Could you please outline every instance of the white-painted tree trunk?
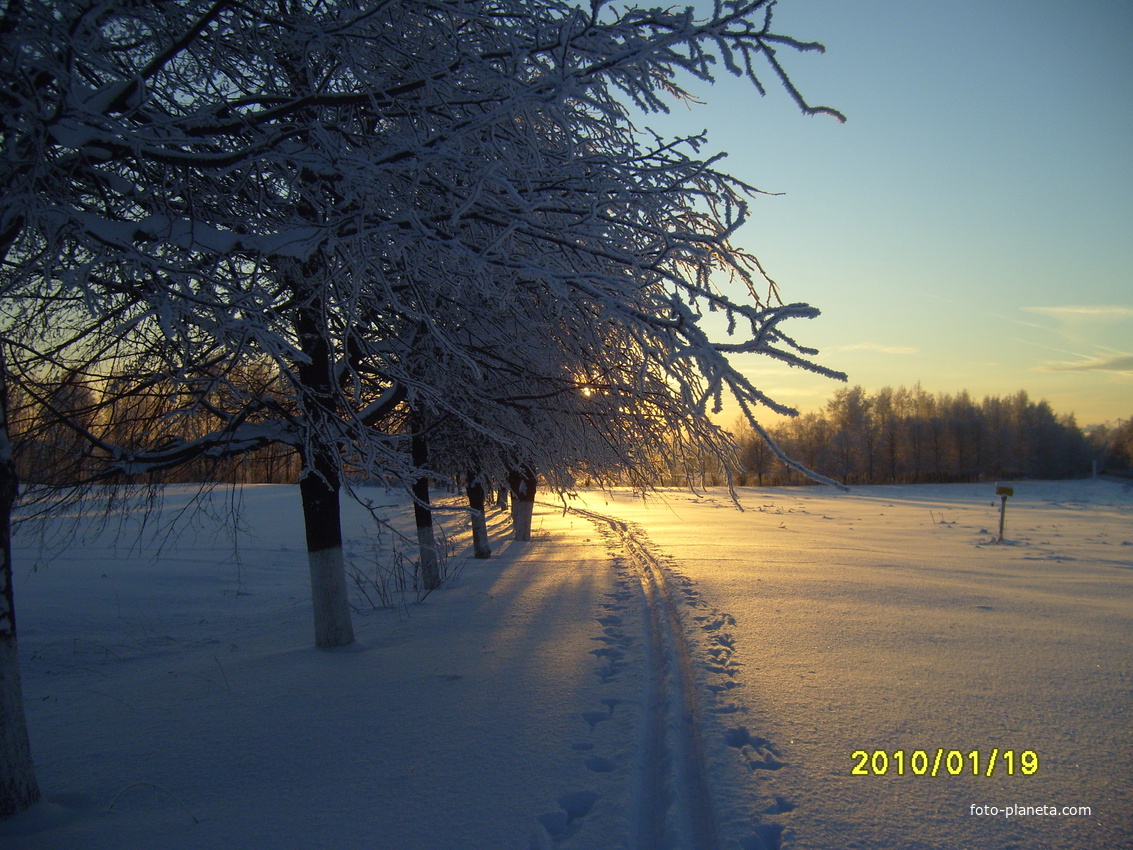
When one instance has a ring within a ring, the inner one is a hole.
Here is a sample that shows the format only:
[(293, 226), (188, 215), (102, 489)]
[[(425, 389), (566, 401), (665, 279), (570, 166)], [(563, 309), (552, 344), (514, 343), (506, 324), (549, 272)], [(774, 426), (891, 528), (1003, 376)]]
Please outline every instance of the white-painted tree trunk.
[(522, 469), (510, 471), (507, 476), (512, 506), (512, 518), (514, 539), (518, 541), (529, 541), (531, 537), (531, 530), (533, 510), (537, 487), (537, 479), (533, 471), (526, 467)]
[(515, 499), (513, 495), (512, 506), (513, 533), (515, 541), (529, 541), (531, 537), (534, 501)]
[(471, 518), (473, 539), (473, 554), (476, 559), (486, 559), (491, 557), (491, 552), (485, 515), (482, 510), (472, 512)]
[(329, 648), (348, 645), (354, 641), (342, 548), (338, 546), (314, 551), (308, 551), (316, 647)]
[(348, 645), (354, 641), (343, 555), (337, 471), (324, 452), (315, 452), (314, 468), (302, 475), (299, 483), (304, 517), (310, 576), (315, 642), (318, 648), (329, 648)]

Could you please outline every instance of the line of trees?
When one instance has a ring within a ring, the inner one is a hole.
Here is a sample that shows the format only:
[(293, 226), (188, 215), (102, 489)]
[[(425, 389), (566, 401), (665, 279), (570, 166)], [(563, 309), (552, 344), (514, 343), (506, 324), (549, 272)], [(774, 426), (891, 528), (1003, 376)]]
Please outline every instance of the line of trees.
[(1086, 436), (1094, 452), (1098, 470), (1104, 473), (1126, 477), (1133, 477), (1133, 417), (1110, 424), (1094, 425), (1085, 430)]
[[(847, 484), (950, 482), (1019, 478), (1067, 478), (1098, 472), (1120, 475), (1133, 473), (1133, 419), (1079, 429), (1073, 415), (1056, 415), (1046, 401), (1032, 401), (1024, 390), (1007, 397), (988, 396), (976, 403), (967, 392), (928, 394), (920, 385), (867, 393), (859, 386), (839, 391), (822, 410), (801, 416), (769, 431), (775, 442), (789, 454)], [(811, 481), (780, 462), (761, 438), (742, 420), (736, 423), (734, 451), (722, 453), (710, 445), (682, 445), (661, 429), (635, 448), (623, 469), (605, 468), (605, 477), (646, 486), (723, 485), (731, 478), (741, 486), (774, 486)], [(50, 407), (66, 414), (62, 421), (14, 388), (10, 402), (10, 430), (17, 473), (24, 483), (65, 486), (87, 479), (97, 466), (90, 456), (93, 447), (64, 422), (80, 421), (93, 431), (97, 407), (88, 391), (58, 382), (52, 389)], [(212, 482), (294, 484), (302, 471), (299, 454), (287, 445), (269, 445), (235, 457), (194, 460), (157, 474), (160, 483)], [(433, 468), (451, 470), (450, 479), (486, 493), (475, 497), (477, 512), (496, 486), (508, 494), (507, 480), (493, 481), (470, 470), (468, 442), (447, 431), (444, 420), (429, 432), (436, 447)], [(152, 437), (153, 426), (168, 413), (170, 393), (159, 391), (107, 416), (100, 432), (106, 442), (123, 445), (132, 440), (125, 432), (135, 428)], [(274, 382), (262, 369), (236, 380), (246, 392), (266, 399), (277, 393)], [(200, 410), (183, 414), (182, 433), (205, 434), (211, 430), (207, 415)], [(570, 481), (601, 482), (604, 471), (581, 462), (570, 467)], [(582, 388), (583, 398), (597, 391), (589, 386)], [(349, 476), (364, 479), (360, 471)]]
[[(1058, 416), (1045, 400), (1033, 401), (1024, 390), (1006, 397), (988, 396), (977, 402), (967, 392), (931, 394), (918, 384), (912, 388), (885, 388), (869, 394), (859, 386), (839, 390), (823, 409), (786, 421), (771, 432), (777, 443), (796, 458), (847, 485), (866, 484), (979, 481), (1021, 478), (1054, 479), (1089, 475), (1099, 450), (1077, 425), (1072, 414)], [(739, 483), (758, 486), (803, 483), (807, 480), (777, 462), (756, 436), (740, 422), (738, 437)]]
[[(0, 11), (0, 486), (0, 817), (22, 809), (37, 798), (20, 694), (10, 542), (12, 511), (43, 493), (56, 506), (108, 485), (232, 474), (232, 464), (254, 461), (297, 476), (306, 530), (316, 646), (340, 646), (352, 642), (338, 506), (352, 475), (403, 486), (417, 509), (423, 585), (437, 586), (428, 482), (460, 477), (479, 516), (486, 483), (506, 481), (529, 513), (537, 479), (562, 489), (582, 474), (649, 482), (656, 467), (692, 450), (727, 459), (734, 443), (708, 416), (729, 394), (761, 434), (754, 412), (761, 405), (790, 414), (730, 365), (731, 354), (755, 352), (838, 379), (781, 329), (784, 321), (818, 314), (810, 305), (785, 303), (754, 257), (733, 243), (755, 189), (719, 170), (719, 157), (702, 155), (704, 136), (666, 139), (636, 126), (629, 110), (659, 112), (720, 70), (746, 78), (760, 94), (769, 74), (806, 114), (840, 114), (809, 105), (787, 76), (779, 52), (822, 49), (773, 30), (771, 0), (726, 0), (704, 13), (543, 0), (278, 0), (254, 5), (226, 0), (9, 0)], [(728, 338), (713, 339), (700, 321), (706, 309), (729, 318)]]

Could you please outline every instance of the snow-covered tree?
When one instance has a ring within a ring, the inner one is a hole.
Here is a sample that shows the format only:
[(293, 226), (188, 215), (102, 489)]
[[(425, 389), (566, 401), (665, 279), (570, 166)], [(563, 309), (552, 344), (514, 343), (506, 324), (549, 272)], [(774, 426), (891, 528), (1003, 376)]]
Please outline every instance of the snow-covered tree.
[[(770, 401), (727, 363), (727, 353), (756, 350), (809, 367), (778, 329), (783, 319), (815, 313), (804, 305), (737, 303), (714, 289), (710, 276), (724, 271), (755, 291), (759, 265), (727, 241), (744, 216), (746, 188), (695, 155), (697, 140), (640, 142), (622, 100), (658, 109), (662, 89), (679, 95), (676, 71), (707, 79), (716, 52), (734, 69), (756, 79), (753, 62), (762, 55), (780, 73), (772, 45), (806, 46), (772, 33), (767, 2), (722, 4), (702, 23), (690, 14), (511, 1), (492, 3), (282, 3), (259, 12), (228, 3), (78, 4), (57, 15), (36, 3), (10, 7), (11, 20), (46, 23), (19, 45), (27, 95), (36, 101), (11, 139), (43, 167), (8, 172), (20, 202), (6, 223), (22, 275), (59, 276), (60, 286), (78, 288), (97, 314), (133, 297), (143, 306), (134, 326), (178, 343), (217, 344), (220, 358), (273, 357), (294, 390), (295, 416), (268, 424), (243, 410), (229, 411), (214, 433), (119, 458), (121, 470), (152, 469), (207, 452), (229, 453), (276, 438), (292, 442), (304, 456), (303, 492), (314, 563), (338, 545), (336, 496), (344, 453), (355, 467), (386, 472), (410, 466), (372, 429), (403, 392), (415, 389), (420, 404), (455, 395), (452, 380), (415, 387), (404, 351), (408, 327), (415, 345), (434, 348), (446, 366), (469, 361), (451, 328), (470, 326), (469, 320), (444, 321), (434, 312), (445, 299), (463, 311), (470, 291), (484, 304), (508, 304), (517, 327), (528, 323), (515, 294), (537, 289), (541, 302), (579, 305), (596, 321), (622, 324), (645, 362), (657, 365), (692, 418), (730, 389), (743, 408)], [(698, 302), (749, 328), (750, 339), (721, 344), (710, 341), (699, 325)], [(333, 555), (315, 574), (341, 572)]]
[[(753, 258), (728, 241), (745, 216), (748, 188), (715, 170), (713, 160), (697, 156), (698, 140), (659, 140), (643, 143), (621, 101), (627, 95), (648, 109), (659, 105), (659, 80), (677, 91), (676, 69), (707, 76), (710, 62), (704, 43), (715, 44), (726, 57), (749, 70), (760, 51), (779, 69), (769, 44), (796, 43), (770, 34), (766, 3), (719, 6), (712, 21), (698, 25), (689, 14), (631, 12), (604, 20), (601, 4), (588, 13), (569, 7), (544, 7), (544, 18), (562, 14), (550, 30), (524, 18), (508, 34), (531, 32), (521, 43), (537, 47), (470, 56), (468, 65), (485, 55), (510, 57), (498, 100), (489, 84), (500, 83), (500, 69), (491, 62), (479, 72), (475, 110), (413, 108), (414, 128), (428, 128), (437, 147), (415, 159), (406, 197), (415, 212), (406, 229), (416, 246), (427, 246), (430, 256), (399, 264), (396, 300), (418, 316), (445, 367), (436, 371), (445, 378), (418, 393), (441, 399), (453, 416), (463, 415), (451, 399), (468, 393), (470, 352), (452, 330), (469, 328), (471, 320), (439, 322), (435, 308), (437, 292), (448, 298), (443, 315), (485, 316), (485, 305), (502, 306), (508, 320), (520, 329), (531, 324), (530, 308), (516, 296), (536, 294), (535, 303), (570, 306), (555, 309), (589, 311), (584, 327), (611, 323), (623, 329), (636, 356), (638, 377), (658, 367), (671, 397), (678, 399), (686, 421), (702, 419), (724, 391), (735, 393), (743, 409), (773, 403), (728, 364), (728, 354), (754, 350), (818, 371), (779, 329), (784, 319), (815, 314), (807, 305), (782, 305)], [(734, 342), (713, 342), (703, 332), (699, 308), (723, 311), (744, 337)], [(731, 276), (754, 300), (742, 303), (716, 290), (712, 277)], [(591, 347), (594, 370), (603, 371), (604, 349)], [(518, 360), (526, 361), (521, 333), (512, 338)], [(405, 292), (430, 294), (424, 302), (406, 299)], [(648, 392), (639, 379), (633, 390), (643, 396)], [(768, 300), (754, 294), (769, 285)]]
[[(352, 641), (341, 556), (338, 501), (344, 474), (352, 469), (413, 485), (423, 473), (388, 423), (411, 411), (451, 417), (510, 466), (564, 479), (575, 467), (634, 466), (635, 444), (674, 427), (699, 444), (726, 445), (706, 416), (728, 392), (758, 431), (757, 405), (785, 411), (729, 363), (732, 354), (759, 353), (831, 376), (782, 330), (785, 320), (816, 315), (809, 305), (783, 303), (753, 256), (732, 243), (753, 189), (719, 171), (700, 138), (670, 140), (638, 132), (628, 109), (657, 110), (686, 94), (681, 80), (709, 82), (718, 65), (762, 88), (763, 69), (808, 113), (836, 112), (808, 105), (787, 78), (776, 50), (817, 48), (772, 31), (770, 0), (719, 2), (699, 21), (692, 10), (652, 10), (529, 0), (284, 0), (259, 6), (212, 0), (164, 2), (9, 0), (0, 16), (3, 77), (12, 83), (0, 102), (3, 296), (19, 305), (4, 342), (30, 368), (9, 373), (33, 377), (41, 367), (102, 376), (100, 411), (125, 396), (173, 386), (159, 441), (123, 446), (88, 424), (77, 428), (110, 475), (162, 470), (205, 457), (225, 457), (279, 441), (300, 451), (317, 644), (331, 647)], [(254, 398), (228, 377), (248, 363), (269, 363), (285, 390), (280, 398)], [(27, 331), (44, 315), (72, 334), (47, 346)], [(704, 309), (727, 317), (730, 337), (712, 340), (703, 323)], [(208, 431), (177, 429), (200, 410), (213, 418)], [(98, 356), (109, 334), (119, 339), (114, 355)]]

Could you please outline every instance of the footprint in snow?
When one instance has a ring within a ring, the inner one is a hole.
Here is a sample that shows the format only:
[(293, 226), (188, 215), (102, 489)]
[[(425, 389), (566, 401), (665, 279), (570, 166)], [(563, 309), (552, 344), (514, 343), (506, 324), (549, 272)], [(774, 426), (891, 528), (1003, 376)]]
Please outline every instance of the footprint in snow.
[(615, 681), (625, 665), (614, 662), (604, 665), (596, 670), (595, 673), (603, 684), (610, 681)]
[(782, 846), (784, 826), (778, 824), (755, 824), (756, 832), (741, 843), (742, 850), (779, 850)]
[(567, 814), (572, 821), (587, 815), (600, 795), (592, 791), (578, 791), (560, 797), (557, 801), (559, 805)]
[(589, 725), (592, 732), (598, 723), (606, 721), (610, 719), (609, 713), (597, 711), (586, 711), (580, 715)]
[(748, 763), (749, 767), (752, 771), (764, 769), (774, 771), (786, 766), (786, 763), (780, 761), (770, 754), (763, 754), (748, 757)]
[(741, 707), (735, 704), (727, 704), (723, 705), (710, 707), (709, 711), (715, 714), (725, 715), (730, 714), (734, 714), (742, 712)]
[(724, 737), (727, 745), (736, 748), (741, 748), (745, 746), (756, 747), (761, 747), (766, 746), (769, 742), (765, 739), (759, 736), (753, 736), (746, 727), (741, 726), (736, 728), (726, 731)]
[(725, 647), (730, 650), (735, 649), (735, 641), (733, 636), (729, 633), (724, 633), (712, 636), (712, 642), (720, 646)]
[(752, 735), (746, 727), (741, 726), (727, 731), (724, 736), (726, 744), (739, 750), (751, 770), (778, 770), (787, 765), (777, 758), (779, 754), (775, 747), (766, 739), (756, 735)]
[(559, 810), (538, 815), (537, 819), (556, 844), (563, 841), (575, 834), (582, 825), (577, 822), (590, 812), (600, 795), (591, 791), (577, 791), (558, 798)]
[(763, 814), (781, 814), (790, 812), (797, 808), (797, 805), (781, 795), (776, 795), (773, 803), (764, 810)]
[(616, 770), (616, 763), (610, 759), (599, 756), (591, 756), (585, 760), (585, 765), (590, 771), (598, 773), (608, 773)]
[(704, 622), (701, 627), (707, 631), (715, 631), (727, 626), (735, 626), (737, 621), (730, 615), (725, 614), (710, 618), (703, 618), (710, 621)]
[(591, 650), (589, 654), (594, 654), (595, 656), (608, 658), (612, 660), (619, 660), (624, 656), (625, 652), (621, 649), (616, 647), (607, 646), (597, 649)]
[(707, 671), (731, 677), (738, 675), (739, 671), (738, 666), (733, 663), (731, 666), (719, 664), (711, 664), (707, 665)]

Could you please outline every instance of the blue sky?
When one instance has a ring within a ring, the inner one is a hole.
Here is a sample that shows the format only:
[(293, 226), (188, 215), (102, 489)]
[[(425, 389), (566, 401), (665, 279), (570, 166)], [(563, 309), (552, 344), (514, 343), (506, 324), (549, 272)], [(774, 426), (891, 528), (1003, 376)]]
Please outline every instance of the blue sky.
[[(758, 255), (789, 301), (807, 301), (824, 311), (820, 318), (793, 328), (799, 341), (821, 349), (820, 360), (868, 389), (922, 383), (926, 390), (1004, 395), (1023, 389), (1086, 424), (1133, 416), (1133, 3), (1128, 0), (782, 0), (775, 15), (777, 31), (826, 44), (825, 55), (779, 52), (793, 79), (812, 103), (833, 106), (848, 115), (847, 124), (801, 114), (767, 74), (768, 97), (727, 76), (695, 91), (707, 103), (647, 122), (666, 132), (708, 130), (710, 150), (728, 152), (725, 170), (779, 197), (760, 197), (738, 241)], [(841, 384), (754, 358), (742, 365), (773, 397), (806, 411), (822, 405)]]

